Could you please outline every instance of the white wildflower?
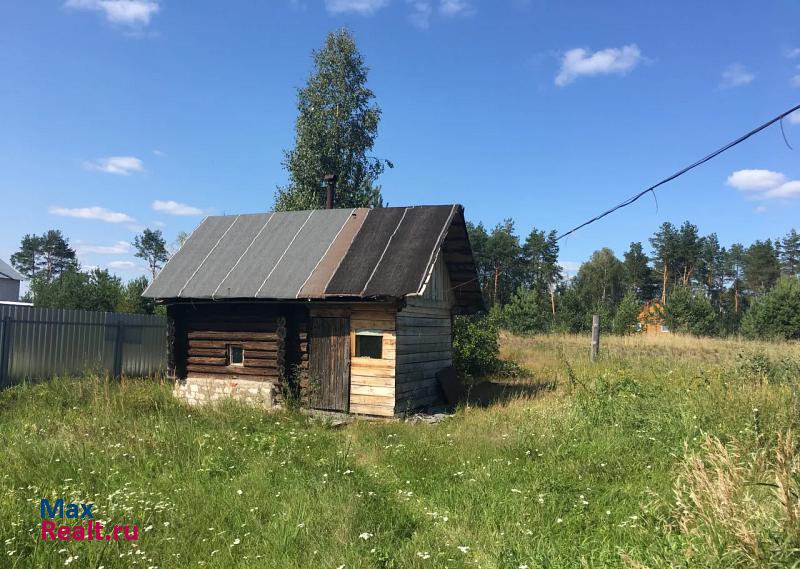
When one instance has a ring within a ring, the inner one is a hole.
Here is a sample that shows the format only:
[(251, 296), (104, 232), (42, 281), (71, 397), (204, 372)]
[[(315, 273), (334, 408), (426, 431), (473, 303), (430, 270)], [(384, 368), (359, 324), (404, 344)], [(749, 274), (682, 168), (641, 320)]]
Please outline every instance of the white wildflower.
[(364, 532), (358, 536), (358, 537), (366, 541), (367, 540), (374, 536), (373, 535), (372, 533)]

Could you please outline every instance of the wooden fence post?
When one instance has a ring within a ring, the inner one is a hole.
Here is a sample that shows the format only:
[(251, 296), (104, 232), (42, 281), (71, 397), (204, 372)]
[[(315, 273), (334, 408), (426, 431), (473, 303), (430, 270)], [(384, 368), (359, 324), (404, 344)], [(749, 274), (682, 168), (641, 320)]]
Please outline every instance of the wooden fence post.
[(591, 351), (591, 360), (594, 361), (597, 357), (599, 352), (600, 334), (600, 319), (599, 315), (594, 314), (592, 318), (592, 328)]

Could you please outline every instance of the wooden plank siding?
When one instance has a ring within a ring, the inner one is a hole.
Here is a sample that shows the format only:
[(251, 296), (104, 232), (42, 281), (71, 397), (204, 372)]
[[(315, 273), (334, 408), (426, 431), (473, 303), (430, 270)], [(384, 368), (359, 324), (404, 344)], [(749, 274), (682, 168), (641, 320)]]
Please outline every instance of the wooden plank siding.
[[(396, 308), (392, 305), (353, 305), (350, 310), (351, 359), (350, 412), (354, 413), (383, 416), (393, 416), (395, 412), (395, 375), (396, 341), (395, 326)], [(382, 359), (377, 359), (355, 356), (356, 341), (355, 336), (359, 330), (382, 331)]]
[(398, 312), (396, 322), (397, 350), (395, 384), (395, 414), (401, 414), (422, 407), (441, 402), (440, 388), (435, 376), (436, 372), (452, 364), (452, 334), (451, 323), (453, 300), (447, 268), (440, 254), (426, 283), (422, 295), (406, 296), (406, 305)]

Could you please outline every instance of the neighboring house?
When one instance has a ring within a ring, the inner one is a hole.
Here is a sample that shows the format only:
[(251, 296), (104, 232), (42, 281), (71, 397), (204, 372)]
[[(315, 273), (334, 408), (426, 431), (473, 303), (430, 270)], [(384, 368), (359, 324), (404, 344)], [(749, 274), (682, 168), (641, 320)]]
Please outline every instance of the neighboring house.
[(20, 283), (25, 278), (4, 261), (0, 260), (0, 301), (4, 301), (15, 302), (19, 301)]
[(652, 300), (645, 303), (638, 317), (640, 331), (646, 334), (656, 334), (669, 333), (670, 331), (664, 322), (664, 314), (662, 302), (656, 300)]
[(364, 209), (337, 209), (207, 217), (159, 274), (143, 295), (167, 305), (170, 335), (169, 371), (177, 378), (175, 393), (192, 404), (232, 396), (269, 407), (280, 403), (286, 393), (299, 393), (302, 402), (312, 408), (369, 415), (392, 416), (442, 401), (436, 373), (452, 365), (451, 317), (456, 313), (473, 313), (484, 307), (461, 205)]

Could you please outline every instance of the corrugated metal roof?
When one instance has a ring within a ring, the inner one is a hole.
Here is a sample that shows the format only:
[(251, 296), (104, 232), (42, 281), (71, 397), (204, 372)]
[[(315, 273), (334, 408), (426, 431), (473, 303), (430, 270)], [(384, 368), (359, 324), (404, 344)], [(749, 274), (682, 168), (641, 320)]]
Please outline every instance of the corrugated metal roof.
[(440, 248), (450, 239), (458, 251), (458, 275), (451, 276), (454, 286), (464, 289), (456, 294), (456, 298), (475, 300), (474, 290), (480, 295), (464, 225), (463, 208), (458, 205), (371, 209), (339, 209), (207, 217), (162, 270), (143, 295), (151, 298), (174, 299), (313, 299), (347, 297), (363, 298), (400, 297), (419, 292)]
[(24, 280), (24, 277), (19, 273), (11, 266), (0, 259), (0, 279), (2, 278), (20, 281)]

